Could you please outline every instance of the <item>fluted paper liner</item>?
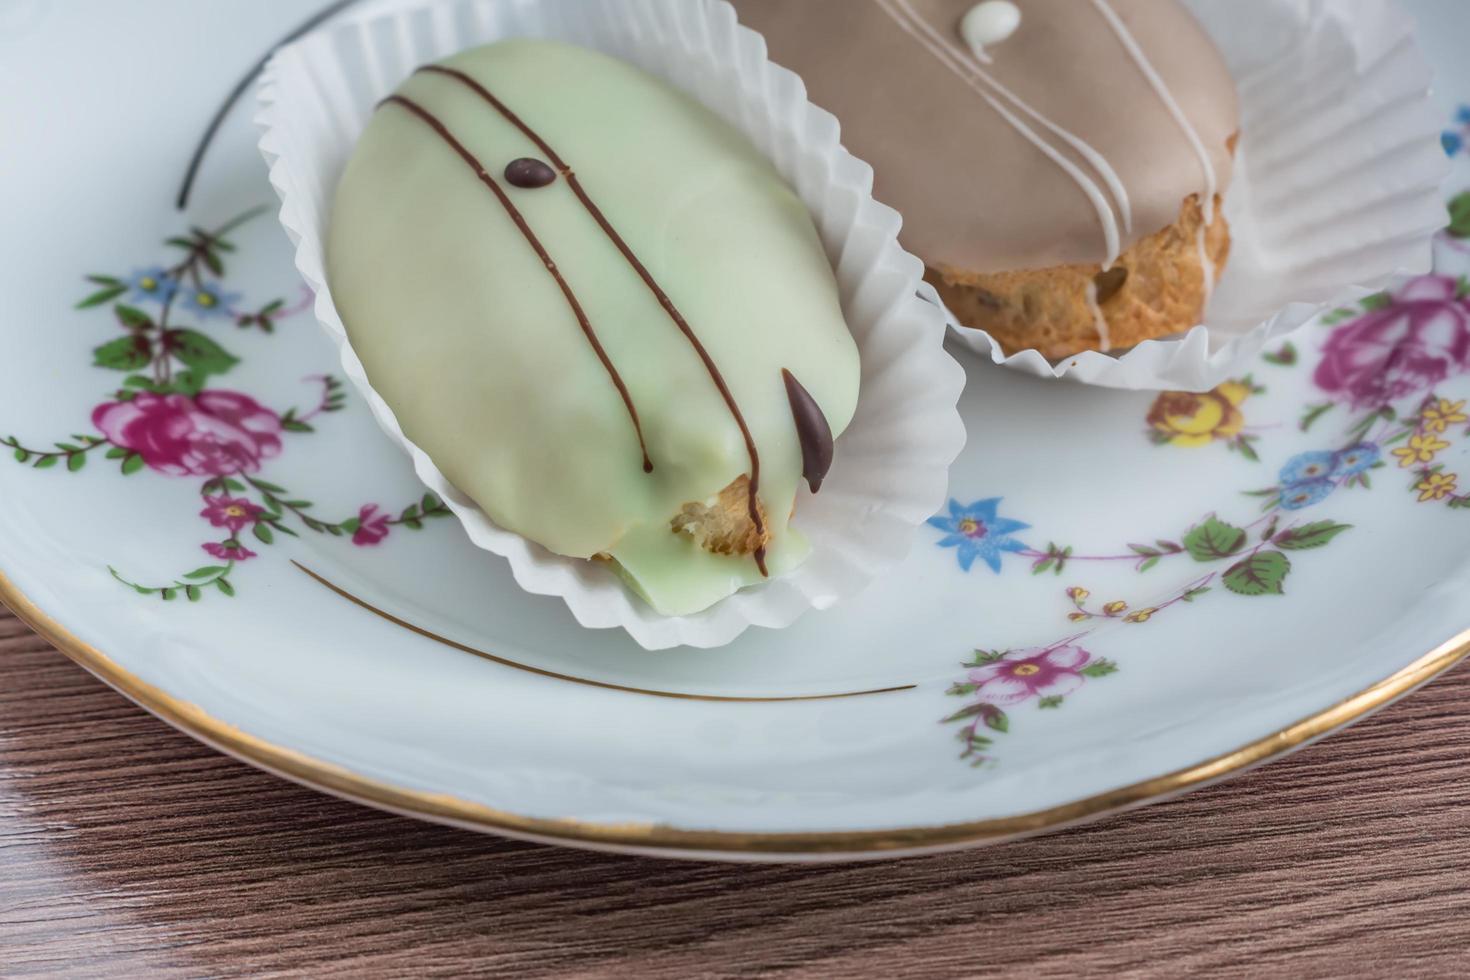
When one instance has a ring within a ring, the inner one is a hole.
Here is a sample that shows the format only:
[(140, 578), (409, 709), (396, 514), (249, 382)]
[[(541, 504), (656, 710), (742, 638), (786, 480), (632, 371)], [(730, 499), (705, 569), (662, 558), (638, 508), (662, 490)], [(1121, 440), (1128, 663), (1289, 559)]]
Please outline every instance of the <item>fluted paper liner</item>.
[[(339, 348), (343, 367), (388, 435), (410, 454), (418, 476), (457, 514), (474, 543), (508, 559), (517, 582), (529, 592), (561, 596), (580, 623), (593, 628), (621, 627), (646, 648), (722, 646), (751, 626), (785, 627), (811, 608), (825, 609), (854, 594), (906, 554), (917, 527), (943, 504), (949, 466), (965, 443), (957, 406), (965, 373), (943, 348), (946, 327), (941, 310), (917, 297), (923, 264), (898, 246), (899, 215), (871, 199), (872, 171), (840, 147), (836, 120), (806, 101), (804, 87), (795, 75), (768, 62), (761, 38), (737, 24), (732, 7), (716, 0), (457, 0), (378, 3), (362, 20), (320, 31), (278, 51), (259, 85), (261, 145), (282, 203), (280, 219), (296, 245), (296, 266), (316, 294), (315, 315)], [(834, 465), (817, 496), (801, 489), (793, 522), (811, 542), (811, 555), (788, 575), (738, 592), (695, 616), (663, 617), (629, 592), (603, 564), (562, 557), (494, 524), (480, 508), (453, 487), (425, 453), (405, 437), (391, 409), (372, 388), (338, 314), (325, 273), (324, 243), (337, 181), (374, 106), (417, 67), (470, 47), (515, 35), (556, 39), (594, 48), (636, 64), (690, 94), (746, 134), (775, 165), (808, 207), (837, 275), (844, 314), (861, 351), (861, 391), (855, 417), (838, 441)]]
[(1238, 84), (1242, 121), (1236, 173), (1223, 205), (1233, 236), (1232, 255), (1201, 323), (1179, 337), (1146, 341), (1119, 355), (1087, 352), (1051, 362), (1033, 349), (1007, 356), (987, 332), (962, 326), (947, 314), (954, 336), (964, 345), (1006, 367), (1044, 378), (1063, 378), (1112, 388), (1208, 391), (1320, 312), (1377, 290), (1398, 274), (1418, 274), (1430, 269), (1433, 234), (1447, 221), (1440, 185), (1449, 168), (1437, 136), (1441, 127), (1429, 95), (1431, 69), (1413, 41), (1413, 20), (1389, 0), (1184, 0), (1216, 42)]

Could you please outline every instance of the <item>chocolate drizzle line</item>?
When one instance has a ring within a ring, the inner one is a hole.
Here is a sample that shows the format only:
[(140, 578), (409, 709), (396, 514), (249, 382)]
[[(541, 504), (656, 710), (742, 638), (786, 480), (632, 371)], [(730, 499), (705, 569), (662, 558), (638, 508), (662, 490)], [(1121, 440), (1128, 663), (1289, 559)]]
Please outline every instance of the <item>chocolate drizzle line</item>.
[[(699, 356), (743, 436), (751, 464), (748, 498), (748, 513), (759, 538), (765, 538), (765, 528), (757, 500), (760, 472), (759, 454), (750, 430), (722, 374), (706, 349), (684, 317), (583, 188), (573, 170), (533, 129), (473, 77), (459, 70), (438, 65), (426, 65), (416, 71), (447, 76), (468, 87), (532, 141), (562, 175), (574, 194), (654, 295), (659, 303)], [(769, 576), (765, 559), (767, 550), (761, 545), (753, 554), (762, 576)]]
[(638, 414), (629, 391), (598, 338), (590, 321), (563, 275), (538, 238), (504, 191), (478, 160), (453, 134), (441, 120), (419, 104), (403, 96), (391, 95), (379, 105), (397, 104), (411, 112), (432, 128), (461, 158), (476, 174), (482, 183), (491, 190), (560, 288), (586, 337), (622, 398), (634, 427), (640, 447), (644, 472), (652, 472), (653, 464), (648, 454)]
[(803, 474), (813, 494), (818, 492), (834, 458), (834, 441), (829, 422), (813, 397), (790, 371), (783, 368), (782, 373), (802, 454)]

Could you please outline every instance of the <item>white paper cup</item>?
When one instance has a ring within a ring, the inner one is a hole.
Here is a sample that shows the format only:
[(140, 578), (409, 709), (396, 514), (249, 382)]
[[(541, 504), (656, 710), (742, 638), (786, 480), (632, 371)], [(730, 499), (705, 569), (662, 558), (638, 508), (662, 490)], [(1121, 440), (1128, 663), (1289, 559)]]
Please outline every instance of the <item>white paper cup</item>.
[(1223, 205), (1233, 236), (1231, 257), (1201, 323), (1179, 337), (1146, 341), (1117, 356), (1090, 351), (1051, 362), (1034, 349), (1008, 356), (986, 331), (965, 327), (946, 313), (958, 342), (1002, 365), (1038, 377), (1068, 379), (1113, 388), (1207, 391), (1228, 378), (1268, 346), (1313, 318), (1315, 313), (1377, 291), (1396, 275), (1422, 273), (1430, 269), (1433, 234), (1447, 221), (1440, 186), (1449, 169), (1439, 142), (1440, 121), (1429, 96), (1431, 69), (1413, 41), (1413, 20), (1391, 0), (1184, 0), (1220, 48), (1239, 89), (1242, 127), (1234, 178)]
[[(906, 554), (916, 528), (944, 502), (948, 469), (966, 439), (957, 408), (965, 373), (944, 349), (945, 325), (940, 310), (916, 297), (923, 264), (898, 246), (899, 216), (871, 199), (872, 170), (840, 147), (836, 120), (807, 102), (799, 79), (767, 61), (759, 36), (737, 25), (732, 8), (715, 0), (443, 0), (405, 0), (376, 5), (371, 16), (308, 36), (274, 55), (259, 86), (261, 145), (282, 203), (280, 219), (296, 246), (296, 267), (316, 292), (315, 315), (340, 349), (343, 368), (390, 437), (410, 454), (418, 476), (450, 506), (476, 544), (508, 559), (517, 582), (529, 592), (561, 596), (584, 627), (621, 627), (646, 648), (722, 646), (752, 625), (783, 628), (811, 608), (824, 609), (853, 594)], [(811, 212), (838, 280), (844, 313), (861, 352), (861, 390), (855, 417), (837, 443), (836, 460), (818, 495), (800, 491), (793, 521), (812, 544), (809, 559), (788, 575), (739, 592), (696, 615), (663, 618), (629, 592), (605, 565), (557, 555), (493, 523), (474, 502), (454, 488), (426, 454), (405, 437), (389, 405), (373, 390), (337, 311), (325, 271), (324, 243), (337, 181), (374, 106), (417, 67), (470, 47), (513, 36), (553, 38), (604, 51), (641, 67), (693, 96), (742, 131), (771, 159)]]

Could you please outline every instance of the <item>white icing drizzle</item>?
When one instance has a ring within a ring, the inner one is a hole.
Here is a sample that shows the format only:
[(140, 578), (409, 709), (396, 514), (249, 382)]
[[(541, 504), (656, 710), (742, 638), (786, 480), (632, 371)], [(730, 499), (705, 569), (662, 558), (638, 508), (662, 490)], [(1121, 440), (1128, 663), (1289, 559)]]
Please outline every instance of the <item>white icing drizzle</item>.
[[(1088, 144), (1040, 113), (1000, 83), (962, 50), (924, 20), (907, 0), (874, 0), (903, 30), (933, 54), (940, 62), (984, 99), (1003, 119), (1076, 182), (1097, 212), (1104, 238), (1105, 257), (1101, 268), (1110, 269), (1121, 252), (1120, 217), (1124, 234), (1132, 231), (1131, 203), (1120, 178), (1105, 157)], [(989, 87), (1023, 113), (1062, 140), (1082, 157), (1101, 177), (1116, 202), (1117, 212), (1097, 184), (1075, 164), (1002, 105), (985, 86)]]
[[(1212, 161), (1197, 132), (1162, 78), (1154, 68), (1127, 27), (1106, 0), (1092, 0), (1093, 5), (1109, 24), (1123, 46), (1188, 140), (1200, 163), (1205, 179), (1205, 191), (1203, 205), (1205, 226), (1213, 222), (1214, 203), (1218, 190), (1218, 180)], [(1212, 270), (1207, 276), (1207, 289), (1211, 286)], [(1201, 254), (1204, 255), (1203, 228), (1201, 234)]]
[(1203, 295), (1202, 310), (1207, 306), (1212, 296), (1216, 283), (1216, 270), (1208, 251), (1207, 234), (1209, 226), (1207, 217), (1197, 230), (1196, 239), (1197, 252), (1201, 267), (1203, 283)]
[(983, 0), (969, 10), (961, 21), (960, 32), (977, 60), (986, 65), (993, 62), (986, 49), (1003, 42), (1014, 34), (1020, 23), (1021, 13), (1014, 3), (1004, 0)]
[(1098, 293), (1095, 280), (1089, 279), (1086, 285), (1085, 295), (1087, 304), (1092, 314), (1099, 339), (1100, 351), (1107, 352), (1112, 346), (1109, 325), (1098, 301)]

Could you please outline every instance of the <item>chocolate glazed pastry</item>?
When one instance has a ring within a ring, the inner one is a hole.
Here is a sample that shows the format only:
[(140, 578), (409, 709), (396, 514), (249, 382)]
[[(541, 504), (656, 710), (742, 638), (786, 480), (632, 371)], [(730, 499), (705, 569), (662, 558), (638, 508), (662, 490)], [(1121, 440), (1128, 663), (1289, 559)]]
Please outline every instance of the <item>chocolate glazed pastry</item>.
[(734, 0), (740, 22), (764, 34), (772, 59), (801, 75), (814, 102), (838, 116), (844, 144), (875, 167), (875, 195), (904, 215), (904, 244), (926, 261), (928, 279), (965, 324), (986, 329), (1009, 351), (1033, 347), (1055, 359), (1086, 349), (1116, 350), (1197, 324), (1230, 246), (1220, 204), (1231, 177), (1239, 109), (1231, 75), (1207, 35), (1178, 0), (804, 0)]

